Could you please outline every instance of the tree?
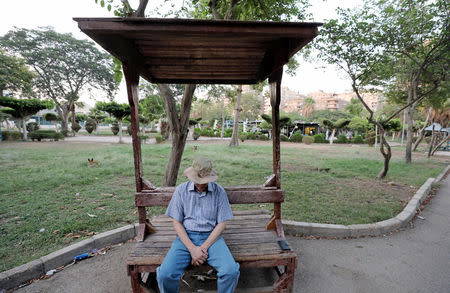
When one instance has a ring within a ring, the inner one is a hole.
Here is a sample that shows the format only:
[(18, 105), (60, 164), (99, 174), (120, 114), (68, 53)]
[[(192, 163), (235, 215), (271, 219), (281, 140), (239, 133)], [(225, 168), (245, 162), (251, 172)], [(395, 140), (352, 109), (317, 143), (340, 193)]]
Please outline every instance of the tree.
[(25, 64), (24, 60), (16, 57), (8, 56), (4, 51), (0, 49), (0, 97), (4, 96), (4, 91), (7, 90), (12, 93), (16, 93), (19, 91), (24, 95), (29, 95), (32, 90), (31, 83), (35, 75), (29, 70)]
[[(357, 117), (355, 117), (351, 119), (349, 125), (348, 123), (348, 128), (359, 133), (363, 133), (367, 131), (369, 128), (369, 123), (367, 119), (365, 118)], [(359, 101), (358, 102), (359, 104)]]
[(164, 104), (163, 100), (160, 95), (153, 94), (149, 94), (143, 99), (139, 101), (139, 107), (140, 121), (143, 122), (142, 118), (149, 122), (143, 124), (145, 129), (145, 124), (151, 123), (156, 120), (160, 119), (165, 113), (164, 108)]
[(57, 122), (59, 119), (59, 118), (56, 114), (52, 113), (48, 113), (44, 114), (44, 120), (45, 120), (54, 124), (57, 132), (58, 129), (57, 128)]
[(17, 28), (8, 32), (4, 37), (0, 38), (0, 44), (12, 52), (23, 57), (25, 61), (36, 74), (35, 87), (39, 95), (43, 97), (50, 97), (55, 103), (57, 112), (61, 119), (63, 131), (68, 129), (68, 118), (69, 112), (74, 110), (74, 104), (77, 100), (82, 89), (88, 86), (104, 90), (110, 95), (118, 88), (114, 78), (111, 58), (106, 54), (98, 50), (92, 42), (76, 39), (70, 34), (60, 34), (49, 28), (35, 30), (21, 29)]
[(8, 114), (21, 122), (23, 131), (23, 139), (27, 140), (26, 122), (31, 115), (35, 114), (40, 110), (53, 108), (54, 104), (49, 101), (42, 101), (38, 99), (18, 99), (7, 97), (0, 97), (0, 106), (8, 107), (10, 109), (2, 109), (3, 112)]
[(340, 118), (342, 119), (340, 119), (334, 122), (330, 120), (326, 119), (323, 120), (323, 125), (332, 131), (331, 136), (329, 139), (331, 145), (332, 143), (333, 145), (333, 141), (336, 131), (337, 131), (344, 128), (348, 126), (351, 121), (352, 120)]
[(450, 57), (448, 53), (450, 49), (450, 8), (447, 1), (440, 0), (434, 1), (420, 0), (408, 1), (380, 1), (381, 15), (384, 24), (381, 25), (389, 52), (396, 58), (394, 66), (390, 67), (395, 77), (394, 82), (389, 84), (389, 91), (405, 104), (409, 104), (406, 108), (407, 127), (407, 134), (405, 158), (407, 163), (411, 163), (412, 158), (413, 122), (415, 110), (422, 100), (428, 97), (439, 88), (442, 83), (447, 80), (450, 72)]
[(122, 136), (122, 124), (123, 120), (126, 116), (130, 115), (130, 106), (127, 104), (119, 104), (116, 102), (97, 102), (96, 104), (96, 108), (102, 111), (106, 112), (112, 116), (117, 120), (119, 128), (119, 143), (123, 143)]
[(345, 105), (344, 109), (349, 113), (354, 116), (361, 117), (361, 115), (364, 109), (363, 105), (360, 102), (357, 98), (351, 98), (350, 103), (346, 105)]
[(91, 108), (89, 113), (88, 116), (90, 118), (94, 120), (95, 121), (95, 125), (96, 135), (100, 134), (99, 133), (99, 124), (103, 122), (106, 117), (107, 117), (105, 113), (99, 109), (95, 107), (93, 108)]
[(315, 100), (311, 97), (306, 97), (303, 103), (302, 114), (305, 118), (308, 118), (314, 110)]
[(371, 88), (383, 86), (387, 82), (391, 81), (392, 76), (389, 71), (395, 62), (394, 55), (388, 52), (390, 48), (386, 42), (387, 38), (383, 26), (388, 21), (381, 16), (380, 8), (371, 1), (365, 4), (361, 9), (347, 10), (339, 9), (338, 12), (340, 19), (334, 19), (327, 22), (324, 26), (318, 39), (316, 39), (315, 46), (318, 50), (318, 56), (330, 64), (334, 64), (348, 75), (351, 81), (352, 88), (357, 97), (369, 114), (368, 117), (369, 122), (376, 126), (380, 132), (380, 151), (384, 158), (384, 165), (377, 177), (381, 179), (385, 177), (389, 169), (389, 164), (391, 156), (391, 148), (385, 138), (383, 124), (396, 116), (404, 109), (423, 98), (423, 96), (402, 106), (389, 116), (380, 121), (374, 117), (374, 113), (365, 102), (361, 94), (363, 90), (370, 90)]

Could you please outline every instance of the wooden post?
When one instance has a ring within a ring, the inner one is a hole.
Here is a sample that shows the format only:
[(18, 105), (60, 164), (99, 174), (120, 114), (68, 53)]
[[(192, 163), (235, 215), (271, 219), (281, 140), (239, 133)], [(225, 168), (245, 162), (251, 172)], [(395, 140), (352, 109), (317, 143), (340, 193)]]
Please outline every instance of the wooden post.
[(139, 76), (134, 67), (130, 66), (127, 64), (123, 63), (123, 70), (126, 82), (127, 91), (130, 108), (131, 123), (132, 129), (132, 138), (134, 158), (135, 171), (136, 191), (139, 192), (142, 190), (142, 175), (143, 177), (142, 168), (141, 149), (140, 138), (138, 133), (139, 129), (138, 103), (138, 92)]
[[(273, 72), (269, 77), (270, 91), (270, 98), (272, 110), (272, 130), (273, 152), (273, 173), (275, 176), (275, 185), (279, 190), (281, 187), (281, 165), (280, 142), (280, 113), (279, 109), (281, 97), (281, 80), (283, 71), (283, 67), (280, 67), (277, 71)], [(274, 203), (274, 219), (276, 224), (276, 228), (278, 236), (284, 236), (281, 224), (281, 203)]]
[[(132, 131), (132, 139), (134, 158), (135, 173), (136, 191), (141, 192), (143, 188), (142, 179), (143, 176), (142, 167), (141, 146), (139, 132), (138, 97), (138, 93), (139, 75), (134, 67), (129, 65), (130, 64), (123, 63), (123, 70), (126, 82), (129, 105), (130, 105), (130, 112)], [(139, 223), (138, 238), (137, 236), (138, 241), (143, 241), (146, 233), (146, 211), (145, 207), (138, 207)]]

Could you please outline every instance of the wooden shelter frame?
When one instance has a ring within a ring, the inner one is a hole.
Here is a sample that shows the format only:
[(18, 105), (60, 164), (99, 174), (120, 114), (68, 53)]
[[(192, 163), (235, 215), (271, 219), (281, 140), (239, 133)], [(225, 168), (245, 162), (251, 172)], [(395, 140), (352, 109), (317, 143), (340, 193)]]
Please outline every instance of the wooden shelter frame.
[[(270, 100), (272, 108), (272, 117), (273, 173), (263, 186), (255, 186), (225, 187), (231, 203), (274, 202), (273, 214), (266, 228), (275, 230), (277, 237), (284, 239), (284, 233), (281, 220), (281, 204), (284, 200), (284, 194), (281, 188), (280, 123), (281, 82), (284, 64), (299, 50), (314, 38), (317, 34), (320, 23), (295, 23), (201, 20), (178, 19), (118, 18), (75, 18), (80, 29), (122, 62), (131, 114), (132, 138), (136, 186), (135, 203), (138, 210), (139, 224), (137, 240), (142, 243), (154, 228), (147, 218), (146, 206), (168, 205), (174, 188), (158, 188), (143, 176), (141, 145), (139, 134), (138, 107), (138, 87), (140, 75), (151, 82), (163, 83), (254, 84), (269, 78)], [(296, 258), (295, 251), (288, 262), (278, 262), (267, 259), (251, 260), (249, 264), (254, 266), (285, 265), (285, 272), (274, 286), (274, 291), (280, 292), (292, 289)], [(152, 271), (156, 268), (154, 264), (128, 265), (134, 292), (139, 292), (139, 272)]]

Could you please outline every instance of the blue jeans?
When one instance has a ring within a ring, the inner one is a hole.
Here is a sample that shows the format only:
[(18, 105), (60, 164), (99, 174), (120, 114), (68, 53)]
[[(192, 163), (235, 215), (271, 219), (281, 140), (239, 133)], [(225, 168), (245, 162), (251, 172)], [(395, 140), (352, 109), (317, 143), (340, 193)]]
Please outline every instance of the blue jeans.
[[(173, 243), (162, 264), (156, 270), (159, 289), (162, 293), (175, 293), (179, 292), (180, 279), (185, 269), (191, 262), (191, 256), (188, 250), (177, 236)], [(239, 264), (235, 261), (221, 235), (211, 246), (208, 250), (208, 254), (207, 263), (216, 269), (218, 278), (217, 283), (218, 293), (232, 293), (237, 285), (239, 276)], [(208, 238), (210, 232), (202, 232), (186, 231), (194, 245), (199, 246)]]

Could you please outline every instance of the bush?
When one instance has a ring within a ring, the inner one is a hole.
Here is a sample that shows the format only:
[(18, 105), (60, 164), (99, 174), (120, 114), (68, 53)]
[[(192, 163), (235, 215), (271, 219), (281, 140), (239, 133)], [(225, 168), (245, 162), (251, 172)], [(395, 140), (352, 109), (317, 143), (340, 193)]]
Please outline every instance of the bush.
[(142, 134), (141, 133), (140, 138), (141, 142), (145, 142), (149, 137), (149, 136)]
[(282, 134), (280, 136), (280, 140), (283, 141), (289, 141), (289, 138), (286, 136)]
[(426, 138), (425, 136), (425, 142), (428, 144), (430, 144), (431, 140), (431, 136), (427, 136)]
[(295, 132), (290, 138), (289, 140), (292, 142), (298, 142), (298, 143), (302, 142), (303, 136), (300, 132)]
[(26, 128), (28, 132), (32, 132), (38, 130), (39, 130), (39, 125), (35, 122), (29, 122), (31, 123), (27, 123)]
[(348, 138), (343, 134), (340, 134), (337, 138), (335, 142), (338, 143), (344, 144), (348, 142)]
[(132, 133), (132, 127), (133, 126), (129, 125), (127, 127), (127, 132), (131, 137)]
[(33, 141), (36, 140), (40, 141), (43, 139), (49, 139), (57, 141), (60, 139), (64, 139), (64, 135), (61, 133), (59, 133), (54, 130), (37, 130), (29, 133), (29, 139), (30, 137)]
[(255, 133), (249, 132), (248, 131), (246, 138), (246, 139), (251, 140), (256, 140), (256, 138), (257, 138)]
[(119, 133), (119, 124), (116, 122), (114, 122), (111, 127), (111, 130), (115, 136), (116, 135)]
[(163, 137), (162, 134), (158, 133), (155, 135), (155, 138), (157, 143), (161, 143), (163, 141)]
[(72, 130), (77, 133), (82, 127), (81, 126), (79, 123), (76, 122), (72, 124), (71, 127)]
[(358, 136), (355, 136), (352, 142), (352, 143), (359, 144), (363, 144), (364, 142), (364, 140), (361, 135), (356, 135)]
[(23, 134), (21, 132), (15, 131), (2, 131), (2, 140), (6, 141), (7, 140), (19, 140), (23, 138)]
[(96, 123), (94, 119), (90, 118), (89, 117), (86, 121), (85, 126), (86, 131), (90, 134), (91, 134), (96, 127)]
[(325, 135), (321, 133), (320, 134), (316, 134), (313, 136), (314, 142), (315, 143), (325, 143)]
[(65, 137), (67, 137), (69, 135), (69, 131), (67, 130), (61, 130), (61, 134)]
[(244, 133), (242, 133), (239, 135), (239, 138), (243, 143), (247, 137), (248, 136)]
[(314, 142), (314, 137), (310, 136), (304, 136), (302, 140), (302, 142), (309, 145), (310, 144)]
[(200, 136), (201, 132), (201, 129), (199, 128), (194, 128), (193, 136), (194, 140), (197, 140), (201, 135)]
[(375, 131), (371, 130), (366, 133), (366, 140), (365, 138), (366, 143), (370, 146), (373, 146), (375, 143)]
[(260, 132), (257, 132), (255, 135), (257, 140), (269, 140), (269, 138), (264, 134)]
[(224, 132), (224, 137), (232, 137), (233, 129), (234, 128), (227, 128), (229, 129), (225, 129)]

